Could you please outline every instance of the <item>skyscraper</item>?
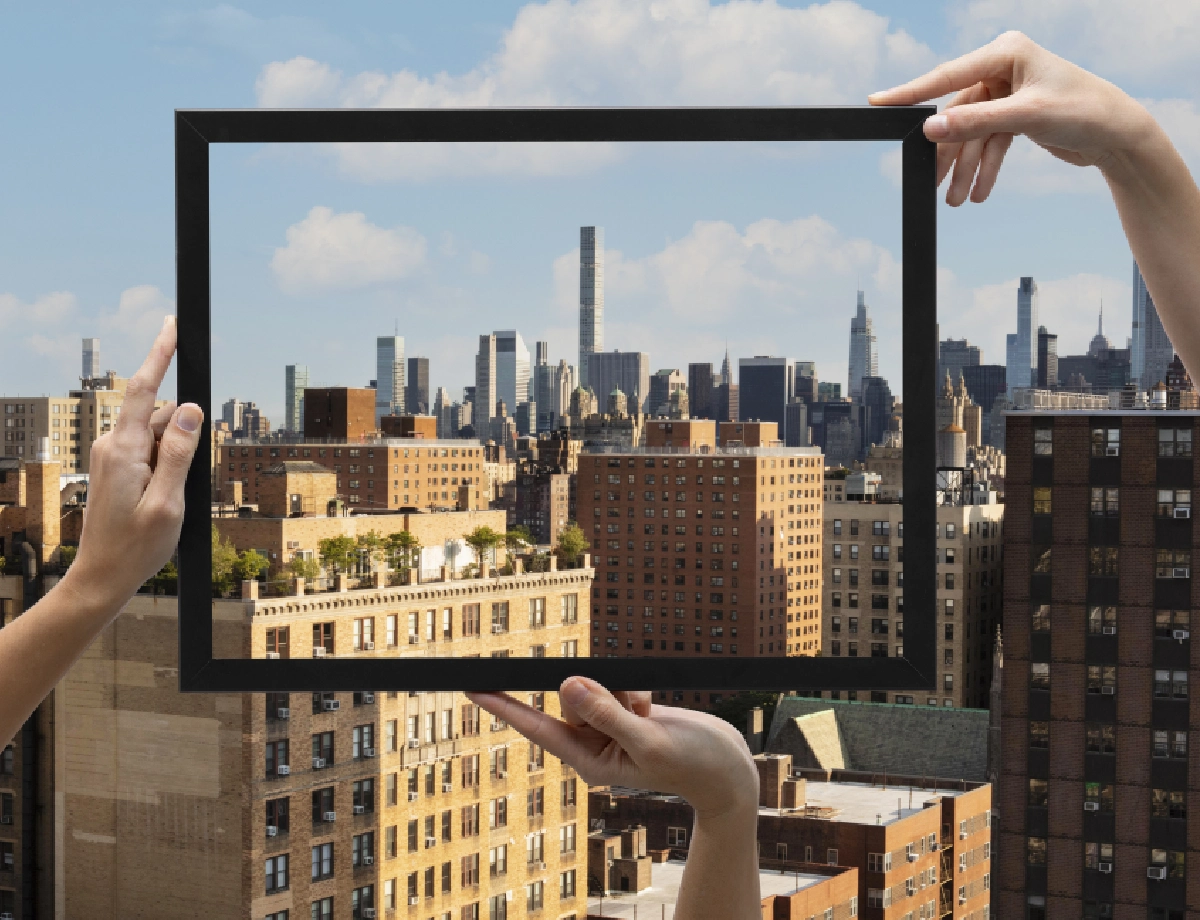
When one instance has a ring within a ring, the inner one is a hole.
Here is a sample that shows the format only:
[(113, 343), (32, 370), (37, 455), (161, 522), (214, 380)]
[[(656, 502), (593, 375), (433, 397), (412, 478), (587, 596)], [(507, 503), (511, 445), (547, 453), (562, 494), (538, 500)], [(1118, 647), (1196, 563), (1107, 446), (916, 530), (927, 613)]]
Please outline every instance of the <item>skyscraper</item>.
[(587, 355), (603, 351), (604, 269), (604, 231), (602, 227), (580, 227), (580, 309), (579, 332), (579, 363), (580, 385), (586, 388), (589, 384)]
[(286, 365), (285, 370), (285, 413), (284, 426), (286, 431), (296, 434), (303, 433), (303, 407), (304, 391), (309, 385), (309, 372), (307, 366), (299, 365)]
[(496, 382), (497, 394), (496, 399), (503, 400), (510, 414), (515, 414), (517, 406), (531, 399), (530, 384), (530, 355), (521, 335), (515, 330), (504, 330), (494, 332), (496, 343)]
[(864, 292), (860, 290), (857, 294), (857, 312), (851, 323), (849, 351), (849, 370), (848, 391), (851, 398), (858, 398), (861, 394), (861, 381), (864, 376), (877, 376), (878, 370), (876, 347), (876, 338), (873, 332), (873, 325), (868, 313)]
[(405, 399), (405, 412), (412, 414), (426, 415), (430, 413), (429, 367), (429, 359), (425, 357), (409, 357)]
[(375, 420), (377, 424), (383, 415), (402, 414), (405, 410), (404, 390), (405, 384), (404, 341), (402, 336), (379, 336), (377, 340), (377, 364)]
[(609, 397), (614, 389), (620, 389), (628, 399), (628, 410), (631, 414), (648, 412), (649, 392), (649, 355), (642, 352), (598, 352), (587, 355), (587, 372), (592, 390), (602, 411), (606, 411)]
[(739, 359), (739, 403), (740, 421), (772, 421), (777, 423), (781, 437), (786, 438), (786, 407), (788, 396), (787, 380), (789, 367), (787, 359), (782, 357), (756, 356)]
[(93, 379), (101, 376), (99, 342), (98, 338), (83, 338), (82, 343), (82, 379)]
[(1015, 389), (1037, 386), (1036, 330), (1038, 326), (1038, 286), (1032, 277), (1022, 277), (1019, 281), (1017, 311), (1017, 333), (1008, 337), (1006, 379), (1010, 396)]
[(1141, 275), (1139, 267), (1135, 261), (1133, 267), (1133, 320), (1132, 324), (1131, 375), (1141, 389), (1148, 391), (1158, 382), (1165, 380), (1167, 369), (1174, 355), (1174, 349), (1162, 325), (1157, 309)]
[(884, 434), (888, 429), (888, 423), (894, 408), (894, 400), (887, 379), (876, 376), (863, 377), (861, 385), (862, 420), (864, 447), (884, 443)]
[(688, 365), (688, 389), (690, 414), (692, 418), (715, 419), (714, 378), (712, 363), (693, 363)]
[(478, 436), (486, 438), (487, 422), (496, 415), (497, 391), (497, 339), (495, 334), (479, 336), (479, 349), (476, 359), (476, 382), (474, 390), (473, 423)]
[(1048, 332), (1044, 326), (1038, 326), (1037, 353), (1037, 387), (1044, 389), (1055, 389), (1058, 385), (1058, 370), (1057, 335)]
[(939, 385), (946, 375), (950, 376), (952, 383), (956, 383), (961, 375), (962, 368), (968, 366), (979, 366), (982, 362), (982, 353), (980, 348), (970, 344), (965, 338), (960, 340), (949, 339), (940, 341), (939, 346), (939, 360), (938, 379)]

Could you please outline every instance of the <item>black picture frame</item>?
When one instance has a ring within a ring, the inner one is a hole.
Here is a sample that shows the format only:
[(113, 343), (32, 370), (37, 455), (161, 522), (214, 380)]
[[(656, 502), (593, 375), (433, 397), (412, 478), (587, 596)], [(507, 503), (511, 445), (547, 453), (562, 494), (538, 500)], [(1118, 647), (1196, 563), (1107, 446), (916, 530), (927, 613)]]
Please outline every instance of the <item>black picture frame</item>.
[(210, 492), (210, 427), (206, 424), (186, 482), (186, 507), (179, 547), (179, 682), (184, 692), (456, 690), (549, 690), (571, 675), (586, 675), (613, 689), (935, 690), (936, 684), (936, 458), (935, 453), (936, 337), (936, 144), (926, 139), (921, 126), (936, 106), (863, 107), (456, 109), (420, 110), (176, 110), (175, 119), (178, 348), (178, 400), (197, 403), (211, 419), (209, 148), (212, 144), (503, 142), (679, 142), (900, 141), (902, 145), (902, 333), (905, 440), (905, 658), (766, 657), (708, 658), (399, 658), (371, 657), (275, 660), (214, 658), (211, 583)]

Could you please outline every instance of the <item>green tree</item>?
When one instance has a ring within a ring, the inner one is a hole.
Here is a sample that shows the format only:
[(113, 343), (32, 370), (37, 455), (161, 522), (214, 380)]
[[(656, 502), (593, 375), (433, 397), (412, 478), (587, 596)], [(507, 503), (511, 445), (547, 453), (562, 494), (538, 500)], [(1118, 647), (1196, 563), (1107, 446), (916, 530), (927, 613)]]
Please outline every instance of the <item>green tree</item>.
[(746, 730), (748, 713), (755, 707), (762, 707), (764, 734), (768, 732), (777, 706), (778, 693), (763, 691), (742, 691), (734, 694), (711, 707), (712, 714), (728, 722), (744, 734)]
[(313, 559), (296, 554), (287, 565), (287, 571), (295, 577), (302, 578), (309, 582), (316, 580), (320, 575), (320, 565)]
[(485, 525), (477, 528), (465, 536), (464, 540), (476, 554), (477, 563), (481, 566), (485, 554), (505, 541), (505, 535), (498, 532)]
[(69, 545), (62, 545), (59, 550), (60, 558), (60, 564), (63, 569), (69, 568), (76, 557), (78, 548), (77, 546)]
[(410, 570), (414, 567), (419, 556), (421, 545), (418, 539), (407, 529), (400, 532), (389, 534), (384, 540), (386, 550), (393, 566), (400, 574), (402, 584), (408, 583)]
[(253, 549), (242, 551), (238, 556), (233, 566), (233, 577), (235, 585), (247, 580), (256, 580), (262, 572), (269, 568), (269, 560)]
[(504, 541), (507, 551), (511, 554), (520, 551), (522, 548), (534, 545), (535, 541), (529, 529), (524, 525), (519, 525), (507, 531), (504, 536)]
[(386, 555), (386, 548), (384, 540), (373, 528), (367, 534), (358, 536), (357, 541), (357, 548), (366, 550), (370, 569), (373, 572), (377, 564), (383, 561)]
[(344, 535), (320, 540), (318, 550), (323, 564), (337, 574), (343, 571), (347, 571), (352, 567), (357, 549), (356, 541), (350, 537)]
[(555, 551), (562, 561), (568, 565), (574, 565), (582, 553), (589, 547), (589, 543), (581, 528), (576, 523), (572, 522), (560, 533)]
[(238, 555), (232, 543), (228, 539), (222, 540), (218, 530), (214, 523), (211, 528), (212, 546), (211, 582), (215, 597), (223, 597), (232, 589), (233, 583), (234, 566), (238, 559)]
[(152, 577), (151, 582), (155, 594), (176, 595), (178, 591), (178, 573), (173, 560), (168, 560), (156, 575)]

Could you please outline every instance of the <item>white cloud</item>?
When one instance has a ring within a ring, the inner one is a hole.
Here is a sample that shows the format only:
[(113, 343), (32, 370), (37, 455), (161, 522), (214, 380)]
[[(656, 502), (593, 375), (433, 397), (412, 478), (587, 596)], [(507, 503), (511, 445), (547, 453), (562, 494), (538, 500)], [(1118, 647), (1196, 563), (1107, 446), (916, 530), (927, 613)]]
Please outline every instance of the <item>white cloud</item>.
[(315, 206), (303, 220), (289, 227), (286, 232), (287, 245), (276, 249), (271, 262), (271, 267), (281, 288), (291, 293), (301, 293), (311, 288), (358, 287), (402, 279), (416, 273), (425, 263), (427, 245), (423, 236), (410, 227), (382, 228), (368, 222), (362, 212), (335, 213), (329, 207)]
[(18, 321), (39, 325), (50, 324), (63, 321), (76, 309), (77, 301), (74, 294), (64, 291), (57, 291), (37, 296), (33, 301), (27, 302), (10, 293), (0, 293), (0, 329)]
[[(263, 68), (256, 85), (259, 105), (270, 107), (329, 105), (384, 108), (582, 105), (732, 105), (863, 104), (868, 93), (906, 79), (936, 63), (929, 48), (879, 14), (847, 0), (790, 8), (771, 0), (737, 0), (717, 5), (708, 0), (554, 0), (522, 6), (494, 54), (464, 74), (369, 71), (348, 76), (308, 56), (273, 62)], [(368, 181), (466, 173), (574, 174), (602, 166), (618, 154), (604, 144), (447, 147), (361, 145), (337, 148), (339, 163), (348, 174)]]
[(984, 44), (1008, 29), (1018, 29), (1058, 55), (1111, 78), (1166, 79), (1175, 80), (1186, 73), (1196, 75), (1200, 61), (1195, 51), (1200, 45), (1200, 5), (1193, 0), (955, 0), (947, 13), (962, 51)]

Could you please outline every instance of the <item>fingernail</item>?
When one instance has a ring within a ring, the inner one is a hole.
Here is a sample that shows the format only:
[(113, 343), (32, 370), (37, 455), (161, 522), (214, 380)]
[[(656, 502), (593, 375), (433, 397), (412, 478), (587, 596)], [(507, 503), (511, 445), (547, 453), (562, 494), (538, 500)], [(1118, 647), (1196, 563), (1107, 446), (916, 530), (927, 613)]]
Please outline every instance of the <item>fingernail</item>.
[(189, 433), (195, 431), (199, 426), (203, 417), (203, 413), (198, 407), (191, 404), (187, 404), (179, 409), (177, 416), (177, 424), (179, 428)]
[(175, 321), (174, 315), (169, 314), (164, 317), (163, 329), (173, 325)]
[(924, 124), (924, 130), (927, 137), (933, 139), (944, 137), (949, 133), (948, 126), (948, 120), (946, 116), (942, 114), (936, 114), (928, 118)]
[(589, 696), (589, 690), (582, 680), (575, 679), (570, 679), (563, 687), (560, 692), (564, 700), (571, 705), (576, 705), (584, 701)]

